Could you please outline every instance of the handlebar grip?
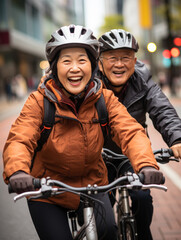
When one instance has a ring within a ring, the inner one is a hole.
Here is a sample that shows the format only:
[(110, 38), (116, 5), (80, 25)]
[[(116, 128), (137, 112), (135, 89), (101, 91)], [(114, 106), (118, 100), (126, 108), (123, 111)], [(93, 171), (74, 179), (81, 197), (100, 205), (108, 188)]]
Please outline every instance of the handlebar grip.
[(141, 183), (144, 183), (144, 174), (142, 173), (138, 173), (138, 176)]
[(9, 182), (8, 187), (8, 192), (9, 194), (14, 193), (15, 193), (11, 185), (10, 184)]
[(41, 179), (37, 178), (36, 178), (33, 179), (33, 183), (35, 190), (37, 188), (41, 188)]
[[(41, 188), (41, 179), (35, 178), (33, 178), (33, 183), (35, 190), (37, 188)], [(15, 193), (15, 192), (9, 182), (8, 186), (8, 190), (9, 194), (14, 193)]]
[(166, 183), (165, 182), (165, 177), (163, 176), (161, 183), (162, 184)]
[[(138, 177), (139, 177), (141, 183), (144, 184), (144, 174), (142, 173), (138, 173)], [(165, 182), (165, 178), (164, 175), (160, 184), (164, 184)]]
[(170, 155), (170, 156), (174, 156), (173, 151), (170, 147), (168, 150), (168, 151)]

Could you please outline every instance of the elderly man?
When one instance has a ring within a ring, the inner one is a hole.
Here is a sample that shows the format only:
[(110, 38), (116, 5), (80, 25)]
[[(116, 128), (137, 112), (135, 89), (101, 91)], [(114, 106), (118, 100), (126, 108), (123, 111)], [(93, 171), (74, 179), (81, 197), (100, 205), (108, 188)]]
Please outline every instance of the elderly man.
[[(146, 129), (146, 113), (148, 113), (153, 123), (154, 127), (158, 130), (169, 147), (171, 147), (176, 158), (181, 158), (181, 120), (178, 116), (174, 108), (169, 101), (160, 88), (152, 79), (150, 73), (144, 64), (136, 58), (135, 54), (138, 50), (139, 46), (136, 40), (132, 34), (121, 29), (115, 29), (105, 33), (99, 38), (101, 50), (100, 48), (99, 69), (97, 74), (102, 80), (107, 88), (112, 90), (119, 99), (120, 102), (124, 104), (130, 114)], [(132, 209), (136, 217), (139, 240), (151, 240), (152, 238), (150, 228), (153, 212), (152, 198), (149, 190), (145, 191), (130, 192), (132, 200)], [(121, 150), (110, 138), (106, 143), (105, 147), (117, 153), (121, 153)], [(110, 183), (115, 177), (108, 168), (109, 176)], [(129, 169), (125, 169), (122, 171), (126, 171)]]

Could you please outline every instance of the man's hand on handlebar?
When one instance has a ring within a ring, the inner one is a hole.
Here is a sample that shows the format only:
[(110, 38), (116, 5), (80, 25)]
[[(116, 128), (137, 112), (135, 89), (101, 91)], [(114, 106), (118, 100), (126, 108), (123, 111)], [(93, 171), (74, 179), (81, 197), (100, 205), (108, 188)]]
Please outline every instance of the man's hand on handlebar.
[(142, 183), (147, 184), (162, 184), (164, 183), (164, 179), (163, 174), (162, 172), (152, 167), (143, 167), (140, 172), (141, 173), (144, 175), (144, 182)]
[(30, 175), (22, 171), (17, 171), (19, 172), (14, 173), (9, 179), (10, 184), (14, 192), (19, 193), (17, 194), (24, 192), (34, 190), (33, 179), (34, 178)]
[(181, 143), (176, 143), (178, 144), (173, 145), (171, 148), (173, 152), (175, 158), (177, 158), (181, 160)]

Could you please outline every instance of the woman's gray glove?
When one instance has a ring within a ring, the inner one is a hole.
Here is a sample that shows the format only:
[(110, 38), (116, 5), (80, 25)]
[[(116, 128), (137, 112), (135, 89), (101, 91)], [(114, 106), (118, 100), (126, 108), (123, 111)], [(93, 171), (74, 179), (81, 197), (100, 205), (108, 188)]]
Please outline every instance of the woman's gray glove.
[(160, 171), (152, 167), (143, 167), (140, 172), (141, 173), (144, 175), (144, 184), (162, 184), (165, 182), (163, 182), (164, 180), (163, 173)]
[(17, 194), (24, 192), (34, 190), (33, 179), (34, 178), (30, 175), (22, 171), (17, 171), (19, 172), (14, 173), (9, 179), (10, 184), (14, 192), (19, 193)]

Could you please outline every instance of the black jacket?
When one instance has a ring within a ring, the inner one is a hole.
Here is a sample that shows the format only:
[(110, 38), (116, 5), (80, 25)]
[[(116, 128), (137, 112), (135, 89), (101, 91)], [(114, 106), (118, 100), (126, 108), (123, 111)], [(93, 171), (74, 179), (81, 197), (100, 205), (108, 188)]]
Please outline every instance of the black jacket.
[[(129, 113), (144, 127), (146, 127), (146, 113), (148, 113), (151, 120), (152, 120), (154, 127), (158, 130), (169, 147), (173, 145), (176, 141), (181, 140), (181, 120), (178, 115), (176, 111), (168, 99), (157, 84), (153, 81), (151, 75), (149, 71), (146, 67), (141, 61), (137, 61), (135, 67), (135, 72), (128, 81), (128, 85), (127, 86), (124, 94), (124, 98), (119, 100), (126, 106)], [(110, 141), (104, 146), (110, 148)], [(113, 147), (112, 150), (116, 150)]]

